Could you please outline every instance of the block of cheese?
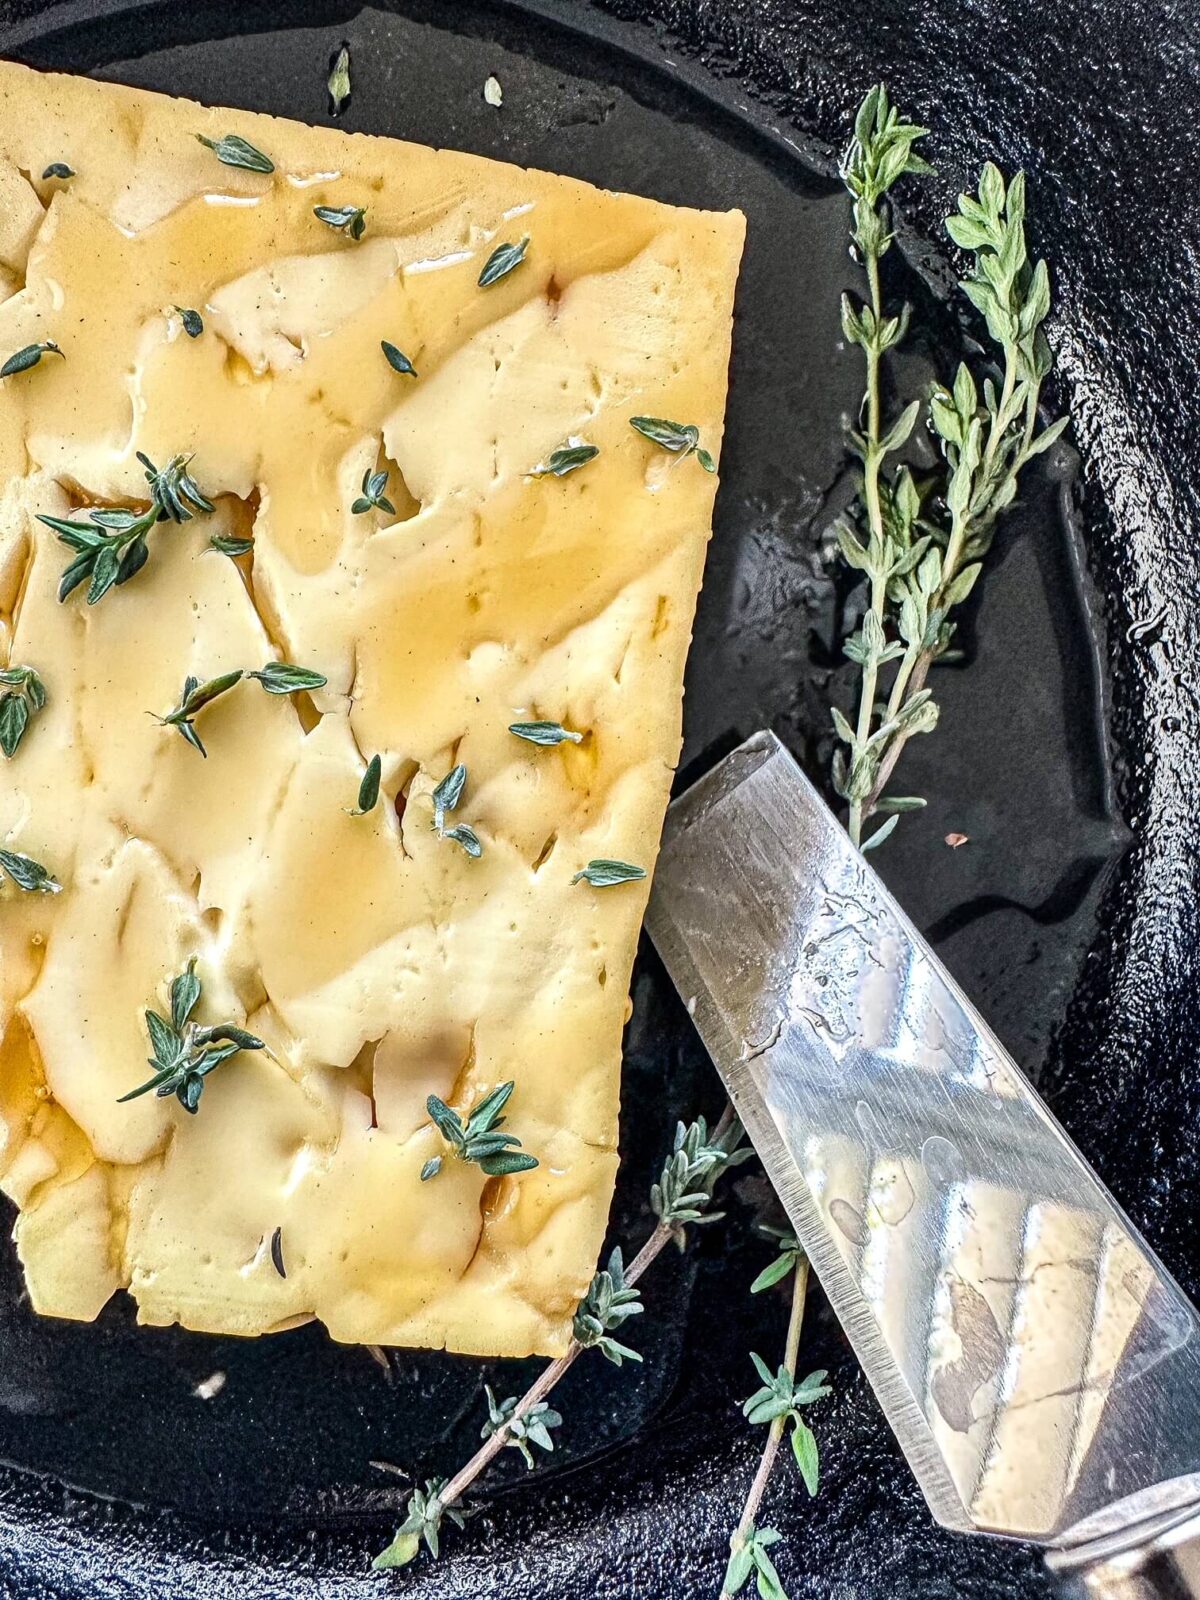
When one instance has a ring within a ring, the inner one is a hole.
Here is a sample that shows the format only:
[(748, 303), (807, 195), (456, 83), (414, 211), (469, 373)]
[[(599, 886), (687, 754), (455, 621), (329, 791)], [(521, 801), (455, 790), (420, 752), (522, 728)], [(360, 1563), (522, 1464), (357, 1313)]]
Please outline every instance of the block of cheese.
[[(123, 1287), (146, 1323), (254, 1336), (318, 1317), (335, 1339), (511, 1355), (561, 1352), (602, 1243), (616, 1168), (621, 1036), (648, 879), (599, 886), (576, 876), (597, 858), (651, 868), (680, 739), (682, 676), (717, 481), (696, 448), (719, 455), (742, 216), (682, 209), (495, 162), (0, 64), (0, 360), (35, 344), (59, 348), (0, 383), (0, 661), (37, 669), (49, 697), (0, 771), (0, 846), (39, 860), (64, 886), (57, 895), (0, 887), (0, 1187), (19, 1207), (14, 1236), (34, 1307), (46, 1314), (90, 1320)], [(159, 466), (180, 455), (214, 510), (151, 528), (145, 567), (90, 605), (86, 585), (56, 597), (71, 552), (39, 515), (87, 522), (95, 508), (148, 507), (141, 453)], [(173, 1096), (119, 1100), (149, 1076), (146, 1008), (169, 1013), (168, 984), (194, 959), (203, 990), (197, 1020), (246, 1027), (268, 1048), (231, 1057), (208, 1080), (194, 1116)], [(462, 1113), (511, 1080), (506, 1125), (537, 1167), (491, 1178), (447, 1144), (426, 1110), (430, 1094)], [(326, 678), (311, 695), (270, 695), (248, 678), (197, 717), (207, 758), (161, 722), (185, 683), (289, 661)], [(459, 764), (467, 771), (459, 805), (437, 830), (432, 791)], [(540, 746), (509, 731), (522, 721), (557, 722), (581, 739)], [(381, 756), (382, 794), (366, 814), (353, 815), (367, 762)], [(270, 159), (270, 173), (219, 159), (230, 134)], [(640, 415), (699, 430), (660, 442), (630, 425)], [(364, 478), (386, 471), (385, 506), (362, 506)], [(450, 822), (472, 829), (480, 854), (448, 835)], [(556, 450), (598, 449), (568, 472)], [(212, 538), (253, 542), (233, 558)]]

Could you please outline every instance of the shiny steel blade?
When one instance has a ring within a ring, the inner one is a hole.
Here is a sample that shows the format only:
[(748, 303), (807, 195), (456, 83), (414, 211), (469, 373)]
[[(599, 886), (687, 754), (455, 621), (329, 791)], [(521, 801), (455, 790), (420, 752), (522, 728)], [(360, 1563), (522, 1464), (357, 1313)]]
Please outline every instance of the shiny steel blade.
[(1139, 1489), (1200, 1467), (1200, 1327), (1196, 1313), (777, 740), (759, 733), (671, 806), (648, 925), (936, 1516), (948, 1526), (1054, 1542), (1068, 1525)]

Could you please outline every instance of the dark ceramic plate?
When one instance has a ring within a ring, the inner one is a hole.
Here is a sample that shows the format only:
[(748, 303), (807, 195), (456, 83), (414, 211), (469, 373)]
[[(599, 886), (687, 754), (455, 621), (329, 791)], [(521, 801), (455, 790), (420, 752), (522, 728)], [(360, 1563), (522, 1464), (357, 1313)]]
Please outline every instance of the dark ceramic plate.
[[(951, 301), (936, 221), (984, 156), (1031, 169), (1032, 241), (1055, 265), (1058, 403), (1074, 410), (1077, 448), (1053, 451), (1006, 527), (965, 629), (968, 661), (940, 676), (943, 726), (906, 755), (907, 783), (933, 802), (889, 844), (882, 865), (892, 885), (1186, 1286), (1198, 1288), (1197, 817), (1200, 813), (1200, 642), (1197, 638), (1200, 242), (1192, 196), (1200, 163), (1195, 6), (1164, 0), (1136, 31), (1121, 0), (1076, 0), (1040, 11), (1020, 1), (602, 0), (356, 5), (0, 1), (0, 50), (29, 62), (321, 122), (329, 52), (351, 40), (356, 84), (345, 126), (468, 148), (691, 204), (743, 206), (749, 219), (720, 507), (691, 662), (684, 769), (694, 770), (755, 726), (772, 724), (821, 775), (847, 594), (828, 552), (830, 526), (850, 487), (838, 417), (856, 404), (858, 361), (838, 344), (837, 295), (853, 279), (831, 154), (865, 85), (884, 73), (905, 106), (934, 128), (939, 177), (913, 198), (890, 288), (918, 303), (917, 333), (899, 376), (907, 387), (946, 367), (969, 330)], [(386, 1459), (423, 1475), (453, 1467), (474, 1447), (485, 1379), (513, 1391), (526, 1375), (441, 1355), (396, 1353), (386, 1374), (362, 1351), (333, 1346), (316, 1326), (251, 1344), (134, 1326), (123, 1303), (89, 1327), (38, 1321), (23, 1303), (10, 1247), (0, 1264), (0, 1589), (3, 1599), (377, 1595), (366, 1561), (387, 1535), (407, 1490), (369, 1463)], [(738, 1414), (752, 1378), (746, 1351), (780, 1347), (784, 1304), (746, 1294), (765, 1253), (747, 1227), (756, 1184), (742, 1182), (727, 1223), (649, 1280), (640, 1369), (581, 1361), (559, 1391), (567, 1420), (552, 1468), (527, 1481), (518, 1468), (442, 1560), (393, 1581), (410, 1596), (641, 1600), (714, 1595), (757, 1443)], [(1032, 1597), (1046, 1592), (1033, 1554), (936, 1531), (829, 1312), (811, 1315), (806, 1360), (832, 1368), (837, 1396), (819, 1412), (825, 1483), (813, 1504), (784, 1469), (768, 1502), (792, 1598)], [(636, 975), (613, 1239), (636, 1243), (647, 1229), (646, 1189), (675, 1115), (718, 1106), (719, 1089), (651, 952)], [(196, 1400), (193, 1386), (217, 1369), (228, 1375), (218, 1399)], [(481, 99), (490, 72), (504, 84), (501, 111)]]

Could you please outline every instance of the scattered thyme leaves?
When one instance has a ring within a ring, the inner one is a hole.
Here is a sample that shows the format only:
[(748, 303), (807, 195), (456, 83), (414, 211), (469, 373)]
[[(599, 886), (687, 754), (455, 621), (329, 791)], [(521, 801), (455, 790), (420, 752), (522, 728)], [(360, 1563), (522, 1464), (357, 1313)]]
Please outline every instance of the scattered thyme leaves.
[(363, 238), (366, 228), (365, 217), (367, 208), (351, 206), (333, 207), (320, 205), (313, 208), (314, 216), (335, 231), (343, 231), (351, 240), (358, 241)]
[(240, 136), (235, 134), (228, 134), (216, 140), (197, 134), (198, 141), (211, 150), (222, 164), (262, 174), (272, 174), (275, 170), (274, 162), (265, 154)]
[(44, 707), (47, 701), (45, 686), (35, 668), (17, 665), (0, 670), (0, 748), (6, 758), (12, 758), (16, 753), (33, 719)]
[(388, 515), (395, 515), (395, 506), (385, 494), (389, 474), (387, 470), (372, 471), (368, 469), (364, 474), (361, 485), (361, 494), (351, 505), (352, 514), (364, 514), (376, 509)]
[(436, 786), (431, 795), (434, 812), (434, 829), (440, 838), (451, 840), (456, 843), (473, 859), (478, 859), (482, 854), (483, 847), (475, 831), (464, 823), (447, 829), (445, 825), (447, 813), (456, 809), (463, 794), (467, 778), (467, 768), (459, 762)]
[(192, 676), (186, 678), (178, 705), (158, 720), (162, 726), (176, 728), (184, 739), (206, 759), (207, 751), (194, 725), (194, 718), (202, 709), (235, 687), (245, 674), (238, 669), (203, 682)]
[(154, 1075), (146, 1082), (119, 1098), (118, 1103), (126, 1103), (153, 1091), (159, 1097), (174, 1095), (188, 1113), (196, 1114), (207, 1076), (237, 1052), (265, 1049), (264, 1042), (240, 1026), (230, 1023), (202, 1026), (191, 1017), (201, 997), (201, 984), (195, 973), (194, 957), (184, 972), (171, 983), (171, 1021), (147, 1007), (145, 1017), (153, 1054), (149, 1062)]
[(531, 238), (526, 235), (517, 243), (505, 242), (496, 246), (489, 256), (478, 278), (478, 285), (485, 288), (491, 286), (505, 277), (521, 265), (525, 258)]
[[(521, 1142), (515, 1135), (498, 1131), (506, 1120), (502, 1113), (515, 1088), (514, 1080), (510, 1080), (492, 1091), (473, 1108), (464, 1120), (438, 1096), (430, 1095), (427, 1100), (427, 1110), (437, 1129), (459, 1159), (477, 1163), (488, 1177), (499, 1177), (533, 1169), (539, 1164), (536, 1158), (517, 1149)], [(426, 1179), (428, 1161), (422, 1171), (422, 1180)], [(440, 1167), (427, 1176), (436, 1176)]]
[(332, 59), (327, 82), (331, 116), (339, 117), (351, 101), (351, 54), (348, 42), (343, 42)]
[(6, 876), (23, 892), (56, 894), (61, 891), (61, 884), (42, 864), (22, 853), (0, 848), (0, 875)]
[(517, 722), (509, 726), (509, 732), (521, 739), (539, 746), (552, 747), (567, 742), (578, 744), (582, 742), (584, 734), (568, 729), (560, 723), (551, 721)]
[(528, 1469), (532, 1470), (536, 1464), (531, 1445), (550, 1453), (555, 1446), (550, 1430), (561, 1426), (563, 1419), (561, 1414), (544, 1401), (537, 1402), (518, 1417), (515, 1413), (520, 1402), (517, 1395), (498, 1402), (490, 1386), (485, 1384), (485, 1390), (488, 1418), (481, 1429), (481, 1437), (486, 1439), (506, 1429), (505, 1446), (517, 1449), (521, 1454)]
[(618, 859), (598, 858), (592, 860), (571, 879), (573, 885), (583, 881), (594, 887), (601, 888), (614, 886), (629, 882), (644, 880), (647, 876), (645, 868)]
[(63, 353), (54, 341), (41, 341), (24, 347), (13, 354), (0, 367), (0, 380), (28, 370), (38, 365), (45, 355), (54, 354), (65, 360)]
[(356, 806), (350, 814), (356, 816), (364, 815), (373, 810), (379, 799), (381, 776), (381, 755), (375, 754), (368, 763), (359, 787)]

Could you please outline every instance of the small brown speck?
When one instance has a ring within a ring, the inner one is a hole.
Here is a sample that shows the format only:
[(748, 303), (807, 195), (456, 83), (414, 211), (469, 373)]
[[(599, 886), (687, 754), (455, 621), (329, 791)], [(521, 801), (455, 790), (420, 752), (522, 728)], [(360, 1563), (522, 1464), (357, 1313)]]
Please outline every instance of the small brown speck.
[(956, 832), (950, 832), (945, 837), (945, 842), (951, 849), (957, 849), (969, 842), (968, 836), (962, 833)]

